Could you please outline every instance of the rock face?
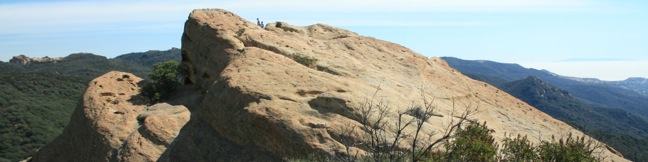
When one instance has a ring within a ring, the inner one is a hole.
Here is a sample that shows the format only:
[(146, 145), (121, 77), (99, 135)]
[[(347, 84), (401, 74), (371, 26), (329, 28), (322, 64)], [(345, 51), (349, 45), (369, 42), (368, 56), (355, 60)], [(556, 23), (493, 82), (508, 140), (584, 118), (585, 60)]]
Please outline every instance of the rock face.
[(18, 55), (20, 56), (15, 56), (8, 62), (12, 63), (26, 65), (24, 64), (39, 63), (54, 63), (62, 60), (62, 58), (51, 58), (47, 56), (43, 57), (33, 57), (35, 58), (28, 57), (24, 55)]
[(115, 72), (110, 72), (91, 81), (83, 99), (83, 104), (75, 110), (69, 125), (65, 129), (62, 135), (42, 149), (33, 157), (31, 161), (156, 161), (171, 143), (180, 130), (189, 119), (190, 113), (184, 106), (173, 106), (164, 103), (151, 106), (146, 106), (137, 99), (140, 89), (138, 85), (141, 79), (129, 73)]
[[(482, 82), (472, 80), (451, 68), (440, 58), (427, 58), (397, 44), (359, 35), (352, 32), (320, 24), (303, 27), (292, 26), (281, 22), (269, 24), (264, 28), (242, 19), (231, 12), (215, 9), (193, 10), (186, 23), (182, 43), (183, 66), (188, 74), (186, 81), (204, 94), (201, 101), (191, 108), (193, 116), (187, 127), (176, 139), (176, 145), (167, 150), (164, 160), (177, 161), (229, 161), (234, 156), (249, 158), (248, 154), (235, 155), (238, 153), (254, 153), (265, 158), (244, 160), (278, 159), (315, 152), (332, 155), (343, 154), (344, 148), (341, 142), (345, 135), (344, 129), (358, 125), (357, 116), (361, 105), (369, 99), (380, 101), (390, 106), (390, 113), (402, 111), (411, 105), (421, 104), (423, 97), (434, 99), (438, 116), (431, 119), (425, 126), (425, 133), (440, 133), (453, 117), (452, 113), (461, 113), (468, 107), (477, 107), (478, 113), (471, 118), (481, 122), (486, 121), (488, 126), (495, 130), (495, 137), (500, 140), (507, 134), (523, 134), (534, 140), (542, 139), (549, 140), (553, 136), (561, 137), (568, 134), (583, 135), (579, 131), (560, 121), (556, 120), (508, 94)], [(622, 157), (605, 150), (603, 154), (613, 161), (626, 161)], [(361, 141), (359, 136), (351, 136)], [(362, 148), (352, 148), (361, 152)], [(219, 147), (225, 144), (231, 147)]]
[[(438, 138), (444, 129), (456, 115), (470, 108), (477, 108), (477, 112), (471, 119), (487, 123), (488, 127), (495, 130), (495, 138), (502, 139), (506, 133), (526, 135), (532, 140), (549, 139), (553, 136), (561, 137), (568, 134), (583, 135), (580, 131), (545, 114), (488, 84), (470, 79), (451, 68), (440, 58), (427, 58), (397, 44), (359, 35), (352, 32), (320, 24), (303, 27), (292, 26), (281, 22), (269, 24), (264, 28), (243, 19), (230, 12), (216, 9), (193, 10), (186, 22), (182, 42), (182, 66), (186, 75), (185, 82), (189, 88), (177, 94), (191, 111), (191, 119), (182, 127), (189, 114), (183, 107), (172, 108), (168, 105), (157, 105), (148, 108), (137, 103), (133, 96), (137, 95), (139, 78), (123, 73), (111, 72), (93, 81), (85, 95), (83, 107), (79, 108), (62, 136), (42, 150), (34, 157), (34, 161), (247, 161), (279, 161), (314, 153), (334, 156), (345, 154), (344, 140), (360, 141), (367, 140), (357, 133), (349, 134), (347, 130), (360, 125), (358, 119), (360, 109), (369, 99), (389, 106), (387, 120), (393, 120), (396, 113), (414, 105), (422, 104), (424, 99), (434, 100), (435, 116), (424, 125), (423, 134), (435, 134), (432, 138)], [(603, 154), (613, 161), (627, 161), (620, 156), (604, 150)], [(363, 148), (352, 147), (353, 152), (364, 153)]]

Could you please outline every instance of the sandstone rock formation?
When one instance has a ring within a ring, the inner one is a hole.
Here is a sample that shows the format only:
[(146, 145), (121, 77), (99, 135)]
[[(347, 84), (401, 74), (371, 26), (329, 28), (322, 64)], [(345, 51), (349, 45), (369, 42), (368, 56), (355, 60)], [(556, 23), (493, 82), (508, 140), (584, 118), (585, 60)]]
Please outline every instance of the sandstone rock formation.
[[(78, 109), (62, 136), (39, 152), (32, 160), (39, 161), (154, 161), (158, 157), (157, 161), (278, 161), (314, 153), (334, 156), (345, 154), (344, 139), (363, 141), (363, 136), (349, 134), (345, 130), (359, 125), (357, 116), (361, 107), (370, 99), (389, 106), (390, 115), (422, 102), (423, 98), (434, 99), (437, 114), (424, 125), (424, 133), (437, 138), (454, 117), (468, 108), (477, 108), (477, 113), (471, 118), (480, 122), (486, 121), (488, 126), (495, 130), (495, 137), (500, 140), (507, 134), (521, 134), (536, 142), (540, 139), (548, 140), (553, 136), (561, 137), (570, 133), (578, 135), (582, 133), (492, 86), (469, 78), (451, 68), (440, 58), (427, 58), (400, 45), (360, 35), (349, 31), (320, 24), (303, 27), (292, 26), (282, 22), (268, 24), (264, 29), (230, 12), (216, 9), (193, 10), (186, 22), (182, 42), (182, 66), (186, 73), (185, 82), (189, 88), (180, 92), (182, 103), (191, 110), (191, 119), (179, 130), (189, 115), (183, 107), (171, 108), (167, 105), (148, 107), (136, 103), (132, 96), (137, 95), (139, 79), (129, 74), (114, 72), (105, 75), (93, 81), (85, 95), (83, 107)], [(604, 149), (603, 155), (610, 161), (627, 161), (620, 156)], [(353, 147), (353, 151), (362, 153), (364, 149)], [(388, 120), (395, 120), (389, 115)]]
[[(359, 125), (356, 117), (360, 106), (370, 98), (383, 102), (390, 106), (391, 113), (402, 111), (410, 105), (421, 104), (421, 97), (434, 98), (438, 116), (431, 119), (425, 126), (425, 133), (440, 133), (453, 117), (452, 113), (461, 113), (467, 107), (478, 107), (478, 112), (473, 118), (478, 121), (486, 121), (488, 126), (495, 130), (495, 138), (502, 139), (506, 133), (527, 135), (536, 142), (540, 139), (549, 140), (553, 136), (560, 137), (569, 134), (583, 135), (579, 131), (562, 122), (557, 120), (488, 84), (470, 79), (451, 68), (440, 58), (427, 58), (397, 44), (359, 35), (349, 31), (320, 24), (303, 27), (292, 26), (282, 22), (268, 24), (264, 29), (230, 12), (216, 9), (193, 10), (186, 23), (182, 41), (183, 66), (188, 74), (186, 81), (204, 94), (202, 101), (191, 108), (193, 116), (185, 131), (195, 133), (191, 135), (180, 134), (176, 140), (177, 144), (167, 151), (168, 155), (164, 160), (177, 161), (219, 161), (235, 155), (229, 153), (253, 152), (266, 158), (282, 158), (315, 152), (332, 155), (343, 154), (344, 149), (341, 138), (345, 138), (345, 128)], [(613, 161), (626, 161), (620, 156), (606, 150), (603, 154)], [(216, 143), (200, 142), (196, 137), (206, 138)], [(230, 148), (210, 149), (226, 143)], [(361, 152), (361, 148), (352, 148)], [(371, 97), (378, 90), (377, 96)]]
[(55, 63), (62, 60), (63, 59), (59, 57), (55, 58), (52, 58), (47, 56), (43, 57), (28, 57), (24, 55), (18, 55), (20, 56), (15, 56), (9, 61), (10, 63), (19, 64), (26, 65), (24, 64), (39, 63)]
[(142, 79), (128, 73), (116, 72), (110, 72), (91, 81), (83, 99), (83, 104), (76, 109), (69, 124), (60, 136), (37, 153), (31, 160), (38, 161), (156, 161), (171, 143), (179, 131), (189, 119), (190, 112), (183, 106), (173, 106), (164, 103), (151, 106), (142, 105), (138, 99), (140, 88), (138, 84)]

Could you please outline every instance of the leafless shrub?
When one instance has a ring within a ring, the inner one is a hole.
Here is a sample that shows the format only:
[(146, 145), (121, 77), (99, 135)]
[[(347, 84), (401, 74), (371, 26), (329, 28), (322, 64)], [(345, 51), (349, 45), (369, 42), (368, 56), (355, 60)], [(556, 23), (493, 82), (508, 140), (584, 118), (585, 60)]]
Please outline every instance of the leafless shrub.
[[(393, 114), (389, 112), (390, 108), (384, 102), (374, 100), (378, 90), (373, 96), (360, 106), (358, 115), (361, 128), (366, 134), (367, 143), (362, 143), (357, 147), (365, 148), (368, 154), (366, 158), (376, 162), (387, 161), (420, 161), (431, 154), (437, 146), (449, 140), (457, 129), (470, 120), (468, 118), (476, 112), (468, 106), (461, 115), (455, 116), (455, 103), (453, 99), (452, 111), (450, 116), (451, 120), (447, 127), (443, 130), (443, 134), (440, 138), (433, 140), (433, 134), (428, 134), (427, 139), (424, 140), (424, 125), (434, 116), (442, 116), (435, 113), (436, 107), (433, 98), (422, 97), (423, 104), (411, 106), (405, 110)], [(409, 148), (403, 149), (401, 143), (409, 139)], [(388, 121), (392, 116), (395, 121)], [(408, 129), (414, 129), (411, 131), (405, 131)], [(353, 157), (355, 161), (359, 157)], [(348, 151), (349, 146), (346, 146)]]

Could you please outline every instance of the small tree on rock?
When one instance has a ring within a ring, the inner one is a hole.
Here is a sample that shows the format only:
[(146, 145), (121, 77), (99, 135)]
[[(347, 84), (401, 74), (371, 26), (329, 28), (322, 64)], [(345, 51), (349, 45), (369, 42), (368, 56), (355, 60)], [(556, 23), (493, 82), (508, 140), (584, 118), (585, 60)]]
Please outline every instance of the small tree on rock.
[(142, 94), (147, 97), (153, 102), (157, 102), (168, 99), (176, 90), (181, 84), (177, 77), (179, 74), (179, 63), (175, 61), (169, 61), (155, 64), (152, 71), (149, 75), (150, 81), (144, 86), (142, 90)]

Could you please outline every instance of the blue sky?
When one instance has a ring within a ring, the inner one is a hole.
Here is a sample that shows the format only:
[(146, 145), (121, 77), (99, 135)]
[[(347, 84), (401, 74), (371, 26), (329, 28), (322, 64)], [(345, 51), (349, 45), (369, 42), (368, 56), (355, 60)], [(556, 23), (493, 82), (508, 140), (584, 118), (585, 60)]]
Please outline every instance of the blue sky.
[(130, 52), (179, 47), (184, 20), (192, 8), (223, 8), (234, 12), (250, 20), (258, 17), (267, 22), (284, 21), (298, 25), (322, 23), (343, 27), (361, 34), (399, 43), (427, 56), (451, 56), (466, 59), (480, 59), (518, 63), (525, 66), (549, 70), (562, 75), (618, 80), (630, 77), (648, 77), (648, 2), (636, 0), (402, 0), (398, 1), (378, 0), (339, 0), (317, 1), (287, 0), (269, 1), (265, 0), (183, 1), (128, 1), (30, 0), (12, 1), (2, 0), (0, 4), (0, 60), (6, 61), (13, 55), (25, 54), (31, 56), (62, 56), (77, 52), (90, 52), (111, 57)]

